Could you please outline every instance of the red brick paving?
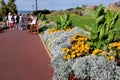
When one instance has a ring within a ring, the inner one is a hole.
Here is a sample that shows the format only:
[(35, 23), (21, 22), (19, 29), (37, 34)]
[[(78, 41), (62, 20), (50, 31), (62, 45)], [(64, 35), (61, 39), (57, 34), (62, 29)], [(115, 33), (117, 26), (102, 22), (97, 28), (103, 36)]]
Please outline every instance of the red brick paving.
[(38, 35), (32, 35), (26, 31), (27, 30), (21, 31), (17, 30), (9, 32), (8, 30), (4, 31), (5, 32), (0, 33), (0, 80), (52, 80), (52, 69), (50, 65), (50, 59), (44, 46), (43, 45), (41, 40)]

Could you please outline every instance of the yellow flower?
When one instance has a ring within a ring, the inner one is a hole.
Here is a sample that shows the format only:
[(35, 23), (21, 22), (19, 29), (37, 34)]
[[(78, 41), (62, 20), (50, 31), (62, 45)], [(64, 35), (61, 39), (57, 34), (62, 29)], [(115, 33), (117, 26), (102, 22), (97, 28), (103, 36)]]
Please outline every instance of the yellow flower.
[(101, 52), (103, 51), (99, 49), (95, 49), (92, 54), (96, 54), (100, 52)]
[(75, 48), (78, 48), (80, 46), (76, 45), (75, 44)]
[(85, 41), (89, 39), (87, 38), (85, 38)]
[(109, 60), (115, 60), (115, 56), (111, 56), (110, 55)]
[(72, 45), (71, 49), (75, 50), (76, 49), (74, 45)]
[(113, 43), (112, 42), (109, 46), (109, 50), (110, 49), (116, 46), (117, 44), (117, 42)]
[(82, 47), (80, 50), (80, 53), (83, 53), (84, 51), (84, 49)]
[(80, 50), (75, 50), (76, 53), (80, 52)]
[(66, 29), (66, 31), (69, 31), (73, 29), (69, 27), (69, 28)]
[(77, 39), (75, 38), (71, 38), (71, 42), (75, 41)]
[(81, 53), (77, 53), (77, 56), (80, 57), (81, 55)]
[(70, 56), (72, 57), (70, 58), (75, 58), (77, 56), (74, 54)]
[(70, 52), (70, 48), (69, 50), (67, 47), (66, 52)]
[(68, 54), (66, 57), (67, 60), (70, 59), (70, 55)]
[(85, 49), (84, 52), (89, 52), (89, 50)]
[(66, 59), (67, 59), (67, 58), (66, 54), (63, 58)]
[(109, 60), (109, 56), (107, 56), (106, 59)]
[(120, 43), (118, 43), (115, 45), (120, 47)]
[(120, 50), (120, 46), (118, 46), (117, 49)]
[(78, 36), (82, 37), (82, 35), (83, 34), (79, 33), (75, 35)]
[(112, 48), (112, 44), (109, 44), (109, 47), (107, 48), (111, 49)]
[(71, 51), (71, 55), (75, 55), (75, 54), (74, 50), (72, 53)]
[(66, 51), (67, 48), (62, 48), (62, 51)]
[(89, 50), (90, 48), (91, 47), (87, 44), (85, 44), (85, 49)]
[(116, 56), (116, 52), (111, 50), (106, 54), (108, 55), (112, 55)]
[(91, 54), (91, 56), (95, 56), (95, 54)]
[(108, 53), (105, 51), (103, 51), (99, 54), (102, 55), (106, 55)]

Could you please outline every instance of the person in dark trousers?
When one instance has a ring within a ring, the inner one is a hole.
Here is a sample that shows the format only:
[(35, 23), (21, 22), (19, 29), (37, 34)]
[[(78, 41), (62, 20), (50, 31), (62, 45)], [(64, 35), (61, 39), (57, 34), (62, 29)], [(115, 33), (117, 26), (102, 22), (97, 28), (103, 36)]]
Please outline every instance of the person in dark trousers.
[(14, 23), (15, 28), (18, 28), (19, 18), (18, 14), (16, 14), (14, 15), (15, 25)]

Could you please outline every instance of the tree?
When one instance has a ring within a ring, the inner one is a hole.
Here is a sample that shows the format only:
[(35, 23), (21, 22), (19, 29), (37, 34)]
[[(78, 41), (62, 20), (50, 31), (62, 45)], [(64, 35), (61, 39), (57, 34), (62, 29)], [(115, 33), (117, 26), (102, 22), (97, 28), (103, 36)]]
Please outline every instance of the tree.
[(7, 6), (7, 7), (9, 11), (9, 12), (16, 13), (17, 13), (17, 8), (15, 2), (15, 0), (9, 0)]
[(2, 19), (7, 15), (8, 11), (6, 3), (5, 4), (4, 0), (1, 0), (0, 3), (0, 19)]
[(15, 0), (9, 0), (7, 4), (6, 4), (4, 0), (0, 0), (0, 21), (9, 13), (7, 12), (16, 13), (17, 13), (17, 9), (15, 4)]

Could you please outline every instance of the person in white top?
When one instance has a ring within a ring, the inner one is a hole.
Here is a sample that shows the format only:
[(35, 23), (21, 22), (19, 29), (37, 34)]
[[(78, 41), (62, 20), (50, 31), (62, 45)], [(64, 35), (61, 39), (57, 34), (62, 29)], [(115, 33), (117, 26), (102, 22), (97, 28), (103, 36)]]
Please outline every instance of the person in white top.
[(29, 24), (31, 25), (35, 25), (37, 22), (37, 17), (35, 15), (31, 23)]
[(14, 25), (14, 16), (9, 12), (7, 17), (8, 27), (10, 27), (10, 31), (13, 30), (15, 30)]
[(19, 13), (19, 29), (22, 30), (23, 30), (24, 26), (23, 28), (23, 24), (24, 20), (23, 17), (21, 13)]

